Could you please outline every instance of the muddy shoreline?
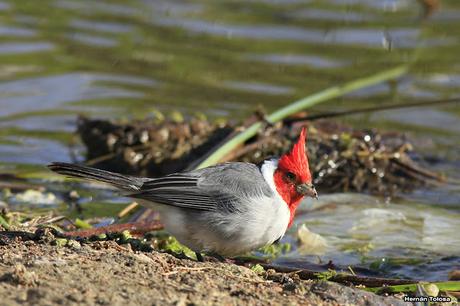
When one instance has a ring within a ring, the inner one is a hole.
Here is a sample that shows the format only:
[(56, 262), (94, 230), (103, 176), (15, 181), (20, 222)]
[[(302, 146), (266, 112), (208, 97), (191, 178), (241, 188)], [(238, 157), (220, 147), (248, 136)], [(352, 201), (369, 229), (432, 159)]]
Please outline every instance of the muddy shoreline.
[(64, 246), (59, 245), (53, 235), (48, 233), (37, 239), (30, 239), (26, 237), (2, 238), (0, 245), (0, 294), (4, 305), (147, 305), (334, 305), (352, 304), (357, 305), (406, 305), (402, 301), (392, 297), (383, 297), (357, 289), (326, 281), (301, 280), (295, 273), (278, 273), (271, 270), (259, 272), (238, 265), (213, 261), (201, 262), (178, 258), (166, 253), (154, 251), (143, 252), (133, 250), (129, 244), (120, 245), (113, 241), (102, 241), (83, 243), (75, 242)]

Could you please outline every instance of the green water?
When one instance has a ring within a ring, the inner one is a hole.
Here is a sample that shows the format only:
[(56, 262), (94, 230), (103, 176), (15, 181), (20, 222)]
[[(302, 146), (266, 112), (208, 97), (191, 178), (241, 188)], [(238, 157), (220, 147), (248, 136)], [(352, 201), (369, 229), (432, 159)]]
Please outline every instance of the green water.
[[(0, 172), (23, 173), (34, 182), (45, 176), (42, 166), (51, 161), (83, 160), (83, 148), (73, 137), (76, 115), (81, 113), (104, 118), (141, 118), (154, 115), (156, 110), (167, 114), (177, 109), (188, 116), (200, 111), (210, 118), (244, 118), (261, 105), (268, 113), (290, 102), (320, 90), (404, 63), (412, 63), (410, 73), (395, 82), (371, 87), (315, 107), (312, 112), (343, 110), (379, 104), (460, 97), (460, 2), (443, 0), (440, 9), (427, 19), (423, 19), (420, 3), (414, 0), (347, 0), (310, 1), (306, 0), (198, 1), (116, 1), (64, 0), (60, 1), (34, 0), (9, 1), (1, 0), (0, 5)], [(324, 236), (331, 244), (323, 259), (331, 259), (345, 267), (349, 264), (377, 268), (377, 272), (385, 275), (435, 279), (445, 279), (449, 271), (460, 265), (459, 249), (450, 246), (459, 245), (460, 190), (457, 184), (452, 183), (432, 189), (417, 190), (385, 205), (385, 199), (372, 199), (361, 205), (360, 197), (352, 201), (335, 198), (338, 209), (322, 213), (314, 212), (298, 217), (297, 224), (306, 223), (311, 230)], [(417, 150), (434, 161), (427, 165), (457, 181), (460, 177), (460, 107), (459, 103), (435, 107), (390, 111), (347, 117), (340, 120), (357, 127), (404, 131), (413, 139)], [(365, 222), (383, 216), (380, 231), (388, 234), (366, 255), (345, 251), (347, 245), (366, 243), (375, 238), (355, 234), (361, 219), (371, 230), (375, 224)], [(422, 260), (423, 265), (379, 265), (379, 259), (413, 258)], [(313, 258), (294, 252), (279, 260), (292, 265), (300, 265)], [(113, 195), (77, 186), (100, 201), (112, 201)], [(337, 215), (344, 213), (343, 209), (347, 210), (350, 223), (336, 221)], [(426, 243), (434, 232), (438, 243)], [(395, 209), (404, 215), (393, 218)], [(113, 205), (126, 200), (113, 199)]]

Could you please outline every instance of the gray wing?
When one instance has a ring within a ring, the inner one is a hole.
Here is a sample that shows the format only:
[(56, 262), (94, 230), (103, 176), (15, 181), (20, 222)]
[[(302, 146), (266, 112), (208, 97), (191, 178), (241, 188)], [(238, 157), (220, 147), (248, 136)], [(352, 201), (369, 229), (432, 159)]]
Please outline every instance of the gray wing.
[(240, 201), (249, 197), (255, 197), (272, 196), (273, 192), (265, 181), (258, 167), (255, 164), (234, 162), (236, 163), (226, 163), (198, 170), (188, 172), (172, 174), (164, 177), (147, 181), (140, 187), (139, 191), (129, 196), (163, 204), (192, 209), (206, 211), (210, 211), (220, 208), (231, 211), (235, 209), (235, 204)]

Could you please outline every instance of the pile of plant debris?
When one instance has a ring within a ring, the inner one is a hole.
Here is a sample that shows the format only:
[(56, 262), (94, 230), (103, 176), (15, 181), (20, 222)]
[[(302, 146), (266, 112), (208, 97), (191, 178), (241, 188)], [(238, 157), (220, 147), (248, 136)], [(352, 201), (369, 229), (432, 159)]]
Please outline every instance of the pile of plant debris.
[[(330, 120), (317, 120), (315, 121), (303, 121), (287, 124), (268, 125), (242, 146), (238, 147), (221, 161), (231, 161), (236, 160), (257, 163), (269, 156), (278, 156), (288, 151), (292, 143), (297, 138), (302, 126), (308, 126), (308, 153), (315, 186), (322, 192), (358, 191), (381, 195), (392, 195), (396, 192), (408, 191), (426, 184), (442, 181), (442, 177), (423, 168), (414, 161), (417, 156), (405, 135), (400, 133), (385, 133), (374, 130), (357, 130)], [(78, 133), (87, 148), (87, 163), (92, 166), (124, 173), (155, 177), (187, 169), (191, 169), (231, 137), (245, 127), (229, 123), (213, 123), (205, 119), (192, 118), (186, 121), (177, 121), (166, 119), (160, 122), (152, 120), (142, 120), (125, 123), (90, 119), (81, 116), (78, 121)]]

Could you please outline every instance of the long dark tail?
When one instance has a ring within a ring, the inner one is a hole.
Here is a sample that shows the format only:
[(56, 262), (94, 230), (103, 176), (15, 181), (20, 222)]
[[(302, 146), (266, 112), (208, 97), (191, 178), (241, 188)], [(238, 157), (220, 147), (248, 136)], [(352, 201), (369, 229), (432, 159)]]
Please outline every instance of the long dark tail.
[(114, 186), (120, 189), (130, 191), (134, 191), (138, 190), (143, 185), (144, 181), (143, 179), (124, 175), (94, 168), (67, 163), (58, 162), (54, 162), (48, 165), (49, 169), (57, 173), (71, 177), (87, 179), (103, 182)]

